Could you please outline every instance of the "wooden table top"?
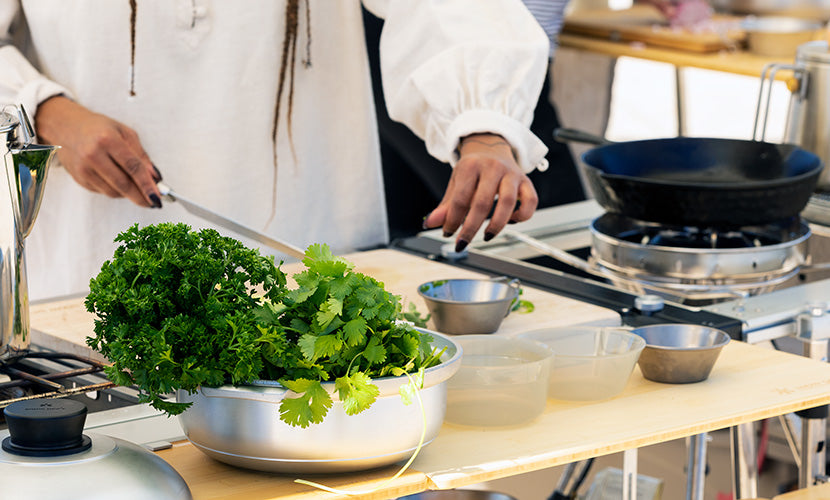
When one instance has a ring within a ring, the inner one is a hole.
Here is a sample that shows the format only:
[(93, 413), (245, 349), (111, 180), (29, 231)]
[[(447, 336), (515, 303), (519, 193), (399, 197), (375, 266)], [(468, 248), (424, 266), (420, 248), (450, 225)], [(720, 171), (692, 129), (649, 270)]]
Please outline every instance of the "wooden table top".
[[(622, 395), (605, 401), (580, 403), (549, 400), (545, 412), (531, 424), (513, 428), (479, 428), (444, 424), (437, 438), (423, 449), (409, 470), (390, 483), (386, 481), (399, 469), (399, 465), (369, 472), (306, 478), (332, 487), (364, 492), (358, 495), (326, 493), (294, 482), (295, 476), (242, 470), (211, 460), (187, 442), (176, 443), (174, 447), (157, 453), (181, 473), (192, 489), (195, 499), (336, 498), (392, 498), (429, 489), (450, 489), (671, 440), (830, 403), (830, 364), (735, 341), (726, 346), (707, 381), (685, 385), (660, 384), (645, 380), (636, 367)], [(360, 270), (385, 283), (388, 290), (404, 295), (404, 302), (412, 301), (425, 310), (415, 287), (428, 280), (481, 275), (393, 250), (379, 250), (345, 256)], [(526, 314), (510, 314), (496, 335), (510, 335), (541, 326), (561, 326), (591, 321), (611, 323), (618, 319), (615, 312), (527, 287), (522, 297), (534, 303), (536, 311)], [(77, 344), (79, 332), (90, 331), (93, 318), (82, 311), (82, 299), (32, 306), (32, 327), (43, 336)], [(297, 264), (283, 268), (290, 273), (301, 268)]]
[(358, 495), (324, 493), (293, 482), (294, 476), (241, 470), (213, 461), (187, 442), (158, 453), (179, 471), (191, 487), (196, 499), (237, 498), (282, 498), (293, 499), (316, 498), (390, 498), (429, 489), (450, 489), (694, 435), (824, 404), (830, 403), (830, 364), (739, 342), (731, 342), (724, 349), (709, 379), (700, 383), (684, 385), (659, 384), (645, 380), (636, 367), (623, 393), (609, 400), (597, 402), (568, 402), (549, 400), (544, 414), (530, 424), (513, 428), (467, 427), (445, 423), (436, 439), (422, 450), (408, 471), (392, 483), (381, 485), (399, 469), (393, 466), (373, 472), (307, 478), (326, 485), (351, 491), (378, 490)]
[[(710, 53), (697, 53), (675, 49), (650, 46), (631, 42), (618, 42), (587, 36), (562, 33), (559, 38), (560, 46), (583, 50), (616, 57), (630, 57), (671, 64), (681, 68), (688, 67), (710, 70), (760, 78), (763, 68), (769, 63), (778, 63), (793, 64), (792, 60), (786, 61), (781, 58), (772, 58), (753, 54), (743, 50), (727, 50)], [(780, 71), (775, 76), (775, 80), (786, 81), (793, 76), (791, 71)]]
[[(830, 365), (785, 353), (732, 341), (724, 349), (709, 379), (701, 383), (685, 385), (660, 384), (645, 380), (636, 367), (623, 394), (608, 401), (580, 403), (549, 400), (545, 413), (531, 424), (514, 428), (479, 428), (445, 424), (436, 440), (422, 450), (409, 471), (395, 481), (373, 492), (358, 496), (365, 498), (390, 498), (427, 489), (450, 489), (684, 437), (824, 404), (830, 402)], [(182, 443), (160, 455), (177, 468), (193, 487), (196, 498), (232, 498), (236, 491), (245, 498), (257, 498), (257, 492), (291, 499), (312, 497), (347, 498), (351, 496), (324, 493), (293, 482), (293, 477), (238, 470), (210, 460), (189, 444)], [(409, 289), (408, 300), (420, 299), (411, 291), (421, 282), (431, 279), (468, 276), (475, 274), (430, 261), (417, 263), (413, 257), (389, 249), (354, 256), (360, 270), (378, 278), (393, 289)], [(596, 318), (612, 317), (593, 307), (529, 288), (524, 296), (536, 304), (535, 313), (507, 317), (498, 335), (510, 335), (526, 329), (552, 323), (571, 324)], [(397, 467), (389, 467), (380, 471), (316, 478), (321, 483), (354, 491), (375, 488), (397, 471)]]

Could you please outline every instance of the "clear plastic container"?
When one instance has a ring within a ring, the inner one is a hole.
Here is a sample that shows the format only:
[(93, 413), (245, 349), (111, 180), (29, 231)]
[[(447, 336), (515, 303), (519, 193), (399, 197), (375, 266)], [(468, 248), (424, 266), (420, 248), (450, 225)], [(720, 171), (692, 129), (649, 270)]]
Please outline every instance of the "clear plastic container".
[(448, 382), (446, 422), (472, 426), (512, 426), (530, 422), (542, 413), (545, 409), (552, 351), (542, 344), (526, 340), (490, 335), (465, 335), (454, 338), (462, 346), (463, 354), (460, 369)]
[(554, 399), (574, 401), (588, 401), (612, 398), (622, 392), (645, 345), (645, 340), (625, 329), (610, 327), (563, 327), (534, 330), (520, 334), (516, 338), (540, 342), (553, 349), (555, 360), (551, 369), (548, 396)]

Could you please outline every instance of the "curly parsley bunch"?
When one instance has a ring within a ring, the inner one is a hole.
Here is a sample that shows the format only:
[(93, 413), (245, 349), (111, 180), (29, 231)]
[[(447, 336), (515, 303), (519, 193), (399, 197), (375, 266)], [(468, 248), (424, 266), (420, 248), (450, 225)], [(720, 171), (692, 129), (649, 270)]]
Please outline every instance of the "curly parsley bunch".
[(164, 223), (140, 228), (136, 224), (114, 240), (121, 243), (111, 260), (104, 263), (99, 274), (90, 281), (90, 291), (85, 302), (87, 310), (97, 315), (93, 336), (87, 339), (88, 345), (105, 355), (113, 363), (105, 372), (118, 385), (137, 385), (141, 391), (141, 401), (172, 414), (181, 413), (187, 405), (164, 401), (161, 396), (176, 389), (195, 390), (202, 385), (217, 386), (227, 382), (241, 383), (257, 377), (266, 363), (261, 352), (283, 350), (285, 340), (277, 328), (264, 326), (256, 320), (255, 309), (264, 299), (279, 302), (287, 291), (285, 275), (275, 266), (273, 258), (261, 256), (258, 251), (245, 248), (241, 243), (210, 229), (194, 232), (185, 224)]

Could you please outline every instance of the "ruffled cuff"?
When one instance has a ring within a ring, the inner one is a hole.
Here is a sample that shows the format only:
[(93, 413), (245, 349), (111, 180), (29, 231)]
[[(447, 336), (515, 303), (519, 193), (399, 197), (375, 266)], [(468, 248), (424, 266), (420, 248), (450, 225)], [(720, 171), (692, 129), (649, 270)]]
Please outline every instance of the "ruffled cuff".
[(35, 114), (40, 103), (52, 97), (59, 95), (64, 95), (71, 98), (67, 89), (62, 86), (43, 77), (39, 77), (26, 83), (17, 94), (16, 100), (13, 104), (22, 104), (32, 121), (32, 125), (36, 130), (35, 118)]
[(529, 130), (527, 126), (517, 120), (497, 112), (486, 110), (469, 110), (458, 115), (450, 124), (442, 144), (433, 144), (428, 149), (437, 158), (446, 159), (453, 167), (459, 159), (457, 150), (462, 138), (472, 134), (481, 133), (488, 133), (500, 135), (510, 144), (517, 162), (524, 172), (528, 173), (534, 170), (545, 171), (548, 167), (548, 162), (545, 156), (548, 150), (544, 143)]

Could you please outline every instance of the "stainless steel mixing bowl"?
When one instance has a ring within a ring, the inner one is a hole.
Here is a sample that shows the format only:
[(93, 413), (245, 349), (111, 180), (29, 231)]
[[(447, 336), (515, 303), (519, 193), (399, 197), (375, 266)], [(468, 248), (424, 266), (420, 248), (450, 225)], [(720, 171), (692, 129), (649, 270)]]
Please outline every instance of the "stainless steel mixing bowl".
[(519, 298), (519, 287), (518, 280), (509, 280), (504, 277), (494, 279), (457, 279), (437, 280), (424, 283), (418, 287), (418, 292), (427, 304), (435, 328), (443, 333), (454, 334), (487, 334), (495, 332), (500, 326), (502, 321), (509, 313), (514, 303)]
[(279, 404), (289, 391), (273, 382), (267, 385), (204, 387), (194, 394), (179, 390), (178, 401), (194, 403), (179, 418), (188, 439), (199, 449), (214, 459), (240, 467), (276, 472), (305, 473), (329, 473), (362, 470), (388, 465), (409, 457), (415, 451), (426, 424), (425, 445), (433, 440), (441, 427), (446, 410), (447, 381), (459, 368), (463, 351), (452, 338), (433, 332), (426, 332), (434, 337), (433, 346), (439, 349), (446, 347), (441, 364), (425, 370), (424, 383), (420, 393), (425, 421), (417, 400), (406, 406), (399, 395), (399, 388), (409, 382), (406, 377), (387, 377), (373, 380), (380, 390), (380, 395), (370, 408), (356, 415), (347, 415), (337, 399), (333, 381), (324, 384), (334, 402), (323, 422), (304, 428), (290, 426), (279, 419)]
[(638, 361), (642, 374), (646, 379), (658, 382), (679, 384), (699, 382), (707, 379), (722, 349), (730, 340), (729, 335), (721, 330), (698, 325), (684, 324), (655, 324), (632, 329), (632, 333), (639, 335), (646, 341), (646, 346), (641, 353)]

